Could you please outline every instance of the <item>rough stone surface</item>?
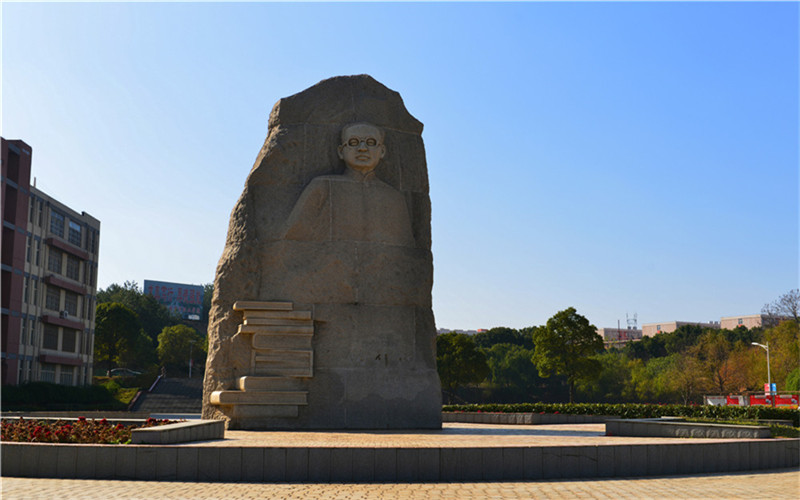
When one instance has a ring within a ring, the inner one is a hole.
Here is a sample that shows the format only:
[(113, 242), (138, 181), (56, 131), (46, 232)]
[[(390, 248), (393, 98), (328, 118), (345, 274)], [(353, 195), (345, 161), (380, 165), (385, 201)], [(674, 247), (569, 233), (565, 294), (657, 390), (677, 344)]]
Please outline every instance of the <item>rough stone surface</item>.
[[(298, 94), (279, 100), (271, 112), (267, 137), (231, 215), (225, 249), (217, 267), (209, 327), (209, 349), (204, 385), (203, 418), (228, 419), (230, 429), (441, 428), (440, 386), (435, 366), (435, 327), (431, 305), (432, 267), (428, 181), (421, 123), (408, 113), (399, 95), (367, 75), (328, 79)], [(213, 391), (240, 390), (240, 377), (250, 377), (252, 335), (236, 334), (244, 318), (232, 308), (235, 301), (290, 302), (296, 311), (310, 311), (313, 319), (313, 377), (298, 379), (308, 393), (308, 404), (300, 406), (296, 416), (271, 416), (269, 411), (211, 404), (210, 396)], [(384, 131), (385, 153), (369, 182), (354, 182), (338, 151), (344, 125), (367, 121)]]

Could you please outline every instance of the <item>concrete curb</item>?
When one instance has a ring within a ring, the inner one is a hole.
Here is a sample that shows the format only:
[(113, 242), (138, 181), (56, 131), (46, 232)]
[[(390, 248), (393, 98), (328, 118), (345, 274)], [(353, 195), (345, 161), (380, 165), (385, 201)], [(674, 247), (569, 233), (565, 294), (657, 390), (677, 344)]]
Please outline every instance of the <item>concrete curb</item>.
[(726, 472), (794, 467), (800, 466), (800, 439), (768, 439), (711, 443), (689, 441), (685, 444), (584, 445), (572, 446), (455, 448), (306, 448), (284, 447), (280, 448), (144, 445), (83, 445), (24, 443), (2, 443), (2, 476), (19, 477), (158, 480), (212, 482), (370, 482), (481, 481), (649, 476)]
[(771, 438), (770, 427), (705, 423), (684, 422), (679, 420), (657, 419), (616, 419), (606, 421), (606, 434), (610, 436), (649, 437), (674, 437), (697, 438), (732, 438), (755, 439)]
[(132, 429), (132, 436), (131, 440), (133, 444), (171, 444), (220, 439), (224, 439), (225, 425), (225, 421), (221, 420), (201, 420), (197, 421), (181, 422), (153, 427), (136, 429)]

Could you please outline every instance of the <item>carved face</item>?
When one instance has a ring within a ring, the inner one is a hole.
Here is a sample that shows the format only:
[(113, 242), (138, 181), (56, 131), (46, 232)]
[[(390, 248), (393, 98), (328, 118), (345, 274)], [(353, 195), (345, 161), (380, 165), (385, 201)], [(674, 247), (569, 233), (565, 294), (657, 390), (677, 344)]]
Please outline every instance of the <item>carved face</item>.
[(381, 137), (381, 132), (377, 127), (370, 124), (359, 124), (349, 126), (344, 129), (342, 135), (343, 142), (338, 148), (339, 157), (344, 160), (345, 164), (352, 169), (363, 173), (367, 173), (375, 169), (378, 164), (385, 154), (385, 147), (382, 142)]

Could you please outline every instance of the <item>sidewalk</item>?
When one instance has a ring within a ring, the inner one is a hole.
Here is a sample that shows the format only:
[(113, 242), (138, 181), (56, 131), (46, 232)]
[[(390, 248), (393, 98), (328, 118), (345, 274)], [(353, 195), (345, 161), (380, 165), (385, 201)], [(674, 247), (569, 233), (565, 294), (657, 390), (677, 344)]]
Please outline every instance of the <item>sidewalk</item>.
[(754, 473), (703, 475), (597, 480), (521, 482), (454, 483), (373, 484), (269, 484), (165, 482), (2, 478), (2, 498), (7, 499), (151, 499), (226, 499), (230, 500), (263, 498), (278, 499), (442, 499), (487, 498), (496, 499), (627, 498), (634, 499), (657, 498), (702, 499), (776, 499), (795, 498), (800, 490), (800, 471), (783, 469)]

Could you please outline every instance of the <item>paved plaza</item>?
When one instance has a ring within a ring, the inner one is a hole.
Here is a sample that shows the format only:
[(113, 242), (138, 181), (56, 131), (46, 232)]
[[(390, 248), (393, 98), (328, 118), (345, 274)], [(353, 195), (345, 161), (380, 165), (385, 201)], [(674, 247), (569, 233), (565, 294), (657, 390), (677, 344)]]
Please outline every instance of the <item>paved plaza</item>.
[(539, 498), (543, 499), (578, 498), (604, 499), (619, 498), (643, 499), (650, 498), (711, 499), (784, 499), (797, 498), (800, 493), (800, 471), (783, 469), (755, 473), (715, 474), (670, 477), (620, 478), (600, 480), (562, 480), (527, 482), (414, 483), (330, 484), (267, 484), (168, 482), (9, 478), (2, 478), (2, 497), (7, 500), (20, 499), (224, 499), (230, 500), (245, 499), (405, 499), (470, 498), (493, 499)]

